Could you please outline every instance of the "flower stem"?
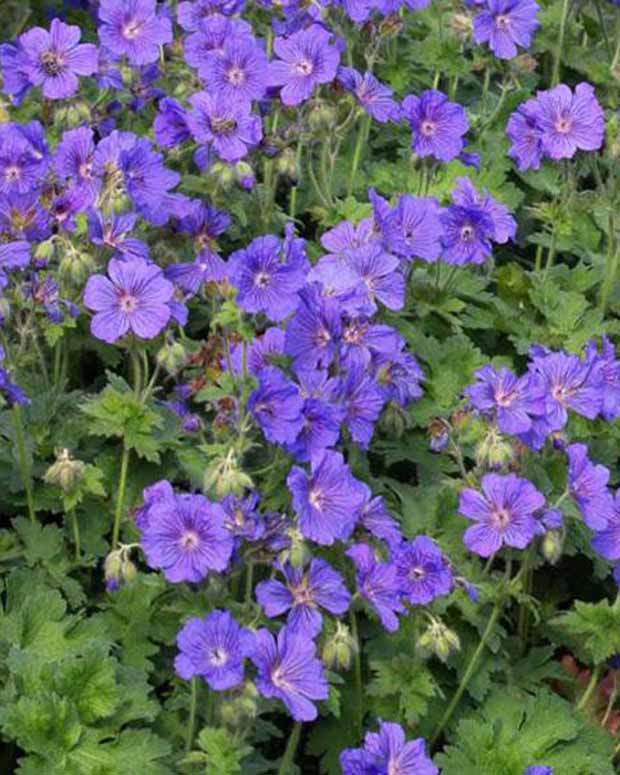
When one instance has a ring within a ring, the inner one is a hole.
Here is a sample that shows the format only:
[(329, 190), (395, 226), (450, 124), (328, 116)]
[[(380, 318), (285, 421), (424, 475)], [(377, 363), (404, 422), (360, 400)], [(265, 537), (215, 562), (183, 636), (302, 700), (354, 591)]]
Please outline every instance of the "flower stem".
[(618, 267), (620, 260), (620, 239), (614, 252), (608, 256), (605, 266), (605, 274), (600, 293), (599, 306), (600, 311), (605, 314), (610, 294), (618, 275)]
[(566, 26), (570, 4), (570, 0), (563, 0), (562, 11), (558, 41), (554, 62), (551, 85), (556, 86), (560, 80), (561, 58), (563, 49)]
[(75, 550), (75, 557), (79, 562), (81, 551), (81, 544), (79, 526), (76, 513), (74, 507), (69, 511), (69, 515), (71, 519), (74, 540)]
[(591, 698), (598, 684), (602, 667), (599, 663), (592, 672), (590, 680), (576, 707), (579, 710), (583, 709), (587, 704)]
[(112, 550), (116, 549), (119, 543), (120, 527), (124, 509), (124, 500), (130, 451), (127, 445), (124, 443), (121, 461), (120, 476), (118, 488), (113, 528), (112, 543)]
[(357, 174), (361, 157), (362, 149), (366, 142), (370, 128), (371, 119), (369, 115), (365, 114), (359, 124), (358, 129), (351, 168), (347, 193), (350, 197), (353, 193)]
[(186, 746), (186, 752), (189, 753), (192, 749), (195, 735), (197, 703), (198, 685), (198, 678), (194, 676), (191, 680), (191, 691), (189, 712), (190, 712), (187, 731)]
[(15, 434), (15, 444), (22, 483), (25, 489), (28, 512), (31, 521), (36, 521), (35, 513), (31, 471), (26, 451), (23, 428), (23, 422), (21, 406), (15, 402), (12, 409), (14, 430)]
[(351, 633), (356, 645), (354, 657), (354, 721), (356, 728), (357, 736), (361, 737), (363, 726), (363, 697), (362, 676), (361, 653), (361, 644), (358, 631), (356, 615), (353, 609), (350, 609), (350, 617)]
[(299, 742), (302, 727), (302, 723), (298, 721), (294, 726), (289, 737), (283, 757), (278, 770), (278, 775), (290, 775), (295, 756)]
[(457, 690), (442, 717), (431, 738), (431, 746), (437, 741), (444, 729), (451, 719), (453, 714), (478, 666), (481, 657), (503, 609), (503, 595), (496, 603), (480, 641), (469, 663)]

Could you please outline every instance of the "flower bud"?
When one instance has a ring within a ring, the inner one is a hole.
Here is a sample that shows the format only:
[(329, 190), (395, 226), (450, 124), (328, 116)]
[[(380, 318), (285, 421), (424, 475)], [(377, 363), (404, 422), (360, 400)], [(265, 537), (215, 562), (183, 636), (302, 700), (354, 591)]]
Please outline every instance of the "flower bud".
[(433, 619), (430, 625), (420, 637), (417, 644), (417, 648), (423, 653), (433, 654), (441, 660), (445, 662), (451, 653), (460, 649), (460, 641), (458, 635), (453, 631), (448, 628), (439, 620)]
[(476, 448), (476, 460), (479, 465), (484, 465), (493, 468), (499, 467), (508, 464), (513, 458), (514, 453), (512, 447), (495, 428), (490, 428), (487, 433), (478, 444)]
[(207, 492), (213, 488), (219, 500), (230, 494), (241, 495), (247, 489), (251, 489), (253, 485), (252, 479), (238, 467), (237, 459), (233, 449), (231, 449), (225, 458), (220, 460), (206, 469), (203, 480), (203, 490)]
[(357, 652), (358, 648), (358, 644), (352, 636), (348, 627), (337, 621), (336, 631), (326, 642), (322, 652), (322, 660), (328, 668), (336, 670), (349, 670), (353, 657)]
[(289, 532), (290, 542), (290, 546), (288, 549), (288, 561), (294, 568), (303, 568), (310, 559), (309, 550), (304, 538), (299, 531), (292, 529)]
[(95, 268), (95, 263), (92, 256), (88, 253), (76, 250), (72, 250), (64, 254), (59, 263), (59, 275), (65, 280), (69, 281), (76, 286), (81, 286), (84, 282), (93, 272)]
[(235, 166), (235, 175), (240, 186), (246, 190), (250, 190), (254, 187), (256, 180), (254, 171), (250, 165), (246, 162), (238, 162)]
[(114, 550), (109, 553), (106, 558), (104, 564), (104, 574), (106, 585), (109, 589), (116, 590), (119, 586), (122, 572), (123, 554), (122, 550)]
[(296, 156), (291, 148), (285, 148), (277, 158), (276, 163), (276, 169), (278, 173), (289, 178), (292, 182), (296, 182), (298, 178), (298, 173)]
[(82, 479), (85, 467), (84, 463), (78, 460), (74, 460), (67, 449), (63, 449), (57, 456), (57, 460), (48, 468), (43, 478), (46, 483), (60, 487), (65, 492), (71, 491), (79, 482)]
[(407, 428), (408, 422), (407, 415), (403, 408), (391, 400), (387, 406), (380, 419), (380, 427), (385, 430), (388, 435), (396, 439), (401, 438)]
[(432, 420), (428, 427), (428, 434), (430, 438), (429, 445), (431, 450), (435, 452), (442, 452), (446, 447), (449, 440), (449, 424), (443, 419), (438, 417)]
[(462, 13), (455, 13), (450, 20), (450, 25), (453, 31), (458, 35), (465, 37), (471, 35), (473, 28), (473, 20), (469, 15)]
[(121, 577), (123, 581), (127, 583), (131, 583), (136, 580), (138, 574), (137, 569), (135, 565), (129, 558), (126, 553), (123, 553), (123, 558), (121, 564)]
[(614, 160), (620, 158), (620, 116), (614, 112), (608, 120), (606, 130), (606, 137), (604, 149), (604, 154)]
[(230, 165), (223, 162), (215, 162), (211, 167), (210, 172), (216, 179), (220, 186), (225, 190), (230, 188), (235, 182), (235, 169)]
[(561, 532), (557, 530), (550, 530), (545, 533), (542, 542), (542, 551), (545, 558), (549, 563), (553, 565), (557, 563), (561, 557), (563, 544)]
[(177, 373), (181, 367), (185, 364), (187, 358), (187, 354), (183, 345), (177, 341), (167, 341), (157, 353), (156, 356), (157, 363), (171, 375)]
[(324, 103), (316, 103), (311, 109), (309, 113), (308, 120), (309, 126), (314, 130), (334, 127), (336, 119), (336, 112), (334, 108)]

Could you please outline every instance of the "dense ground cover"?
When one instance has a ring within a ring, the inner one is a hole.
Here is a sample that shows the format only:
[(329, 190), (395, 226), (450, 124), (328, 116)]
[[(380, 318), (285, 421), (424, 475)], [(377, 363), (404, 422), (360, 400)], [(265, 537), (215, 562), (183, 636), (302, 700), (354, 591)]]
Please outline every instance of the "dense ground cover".
[(620, 8), (608, 2), (509, 0), (327, 0), (292, 2), (111, 0), (38, 3), (7, 1), (2, 5), (0, 136), (0, 479), (3, 528), (0, 532), (0, 697), (1, 771), (43, 775), (334, 773), (364, 775), (611, 775), (620, 749), (620, 494), (620, 428), (619, 290)]

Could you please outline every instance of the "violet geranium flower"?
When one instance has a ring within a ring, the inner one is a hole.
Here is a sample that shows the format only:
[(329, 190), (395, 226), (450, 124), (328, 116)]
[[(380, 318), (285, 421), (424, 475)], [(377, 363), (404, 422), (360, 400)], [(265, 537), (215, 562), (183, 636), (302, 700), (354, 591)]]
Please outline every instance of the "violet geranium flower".
[(179, 652), (175, 660), (175, 671), (182, 679), (189, 680), (196, 676), (202, 677), (212, 690), (219, 691), (228, 690), (242, 683), (244, 676), (244, 660), (254, 652), (254, 636), (252, 632), (240, 626), (227, 610), (215, 610), (202, 619), (192, 617), (178, 633), (176, 641)]
[(382, 83), (370, 72), (366, 72), (363, 76), (353, 68), (347, 67), (341, 67), (338, 71), (338, 80), (346, 90), (352, 93), (366, 113), (380, 123), (385, 123), (389, 121), (398, 121), (400, 117), (400, 110), (394, 98), (392, 89)]
[(340, 760), (343, 775), (371, 775), (375, 773), (392, 773), (399, 775), (439, 775), (439, 770), (427, 755), (425, 739), (421, 738), (406, 742), (405, 733), (401, 726), (395, 723), (380, 721), (379, 733), (368, 732), (365, 737), (363, 747), (359, 749), (347, 749), (342, 752)]
[(397, 614), (402, 614), (406, 610), (402, 602), (402, 593), (397, 568), (394, 563), (381, 562), (377, 560), (374, 550), (365, 543), (356, 543), (347, 550), (346, 555), (355, 563), (357, 589), (360, 595), (370, 606), (379, 618), (382, 625), (388, 632), (395, 632), (399, 626), (399, 620)]
[(415, 605), (426, 605), (436, 598), (449, 594), (453, 585), (453, 575), (443, 554), (435, 542), (426, 536), (420, 535), (410, 542), (403, 542), (396, 551), (394, 557), (401, 592), (407, 601)]
[(39, 27), (32, 28), (20, 36), (19, 41), (26, 59), (25, 70), (31, 83), (36, 86), (41, 86), (44, 98), (53, 100), (70, 98), (77, 92), (79, 84), (78, 76), (87, 76), (95, 73), (98, 67), (98, 48), (92, 44), (80, 44), (81, 31), (78, 26), (65, 24), (58, 19), (53, 19), (49, 31)]
[(496, 56), (501, 59), (511, 59), (517, 56), (518, 51), (517, 46), (526, 48), (530, 45), (532, 37), (539, 25), (537, 18), (539, 7), (535, 0), (487, 0), (486, 6), (474, 19), (473, 37), (476, 43), (487, 43)]
[(100, 41), (110, 52), (118, 57), (126, 56), (131, 65), (146, 65), (157, 61), (159, 56), (159, 47), (172, 42), (172, 23), (166, 14), (158, 14), (156, 0), (100, 0), (98, 13), (100, 22), (98, 33)]
[(313, 458), (310, 474), (296, 465), (292, 468), (287, 478), (287, 485), (292, 495), (293, 507), (298, 517), (300, 530), (305, 537), (322, 545), (331, 545), (336, 540), (346, 541), (352, 533), (360, 511), (366, 500), (366, 491), (364, 485), (353, 477), (349, 467), (344, 461), (342, 454), (332, 451), (325, 451)]
[(329, 43), (331, 35), (328, 31), (319, 25), (314, 24), (306, 29), (295, 33), (287, 37), (277, 37), (274, 42), (274, 53), (278, 58), (270, 63), (268, 74), (268, 86), (281, 87), (280, 98), (283, 104), (287, 106), (297, 105), (309, 98), (317, 85), (330, 82), (335, 78), (340, 56), (337, 48)]
[(256, 686), (260, 694), (268, 698), (275, 698), (283, 701), (295, 721), (313, 721), (317, 716), (317, 710), (313, 701), (328, 699), (328, 686), (321, 661), (316, 656), (315, 642), (305, 634), (297, 634), (285, 625), (276, 637), (264, 628), (257, 631), (255, 637), (256, 646), (251, 658), (258, 671)]
[(130, 260), (111, 259), (108, 265), (108, 277), (98, 274), (91, 276), (88, 281), (84, 293), (84, 305), (96, 313), (91, 322), (91, 331), (95, 337), (112, 344), (129, 332), (142, 339), (152, 339), (160, 333), (169, 321), (171, 313), (168, 303), (173, 299), (174, 287), (164, 276), (161, 268), (138, 257), (134, 257)]
[(262, 139), (262, 125), (260, 117), (252, 113), (249, 104), (244, 102), (233, 102), (219, 95), (212, 95), (205, 92), (198, 92), (188, 99), (193, 108), (187, 115), (187, 124), (195, 140), (213, 148), (217, 155), (225, 161), (236, 162), (243, 158)]
[(539, 524), (534, 515), (545, 504), (545, 498), (529, 481), (514, 474), (503, 475), (487, 474), (482, 479), (482, 493), (469, 487), (461, 491), (459, 503), (459, 513), (476, 523), (465, 531), (464, 542), (468, 549), (482, 557), (488, 557), (496, 552), (504, 545), (519, 549), (525, 548), (539, 532)]
[(322, 623), (321, 608), (336, 616), (341, 616), (347, 611), (351, 597), (342, 576), (325, 561), (314, 557), (306, 571), (286, 564), (282, 569), (286, 584), (274, 579), (259, 582), (255, 591), (257, 600), (269, 618), (274, 618), (288, 610), (289, 614), (287, 623), (290, 630), (313, 638), (321, 631)]
[(148, 509), (142, 521), (140, 545), (143, 549), (148, 565), (153, 568), (162, 569), (167, 580), (174, 583), (183, 582), (198, 582), (205, 578), (209, 571), (223, 572), (228, 565), (233, 549), (233, 537), (225, 525), (226, 515), (221, 506), (208, 500), (203, 495), (177, 494), (161, 489), (148, 504)]
[(402, 101), (402, 111), (412, 130), (412, 150), (420, 157), (432, 156), (440, 161), (447, 162), (459, 156), (464, 146), (463, 135), (469, 130), (469, 123), (464, 110), (459, 104), (450, 102), (444, 93), (434, 90), (425, 90), (420, 97), (409, 95)]
[(606, 467), (600, 464), (593, 464), (588, 455), (588, 447), (584, 444), (574, 443), (565, 448), (568, 459), (568, 486), (570, 494), (577, 505), (587, 526), (594, 530), (605, 530), (609, 521), (613, 518), (614, 504), (608, 485), (610, 473)]

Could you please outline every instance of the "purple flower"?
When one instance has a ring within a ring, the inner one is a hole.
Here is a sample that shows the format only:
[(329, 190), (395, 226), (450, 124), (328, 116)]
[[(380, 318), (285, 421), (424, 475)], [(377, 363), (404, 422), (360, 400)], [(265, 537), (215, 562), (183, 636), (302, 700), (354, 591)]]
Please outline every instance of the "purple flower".
[(54, 170), (60, 179), (70, 179), (90, 193), (90, 198), (93, 202), (100, 185), (100, 181), (94, 177), (92, 167), (93, 156), (95, 148), (92, 129), (88, 127), (82, 127), (64, 132), (62, 138), (55, 151), (52, 163)]
[(399, 405), (405, 407), (415, 400), (419, 399), (424, 394), (420, 383), (425, 380), (423, 372), (414, 356), (404, 350), (394, 352), (377, 352), (373, 357), (374, 379), (383, 396), (385, 401), (394, 401)]
[(553, 768), (548, 766), (541, 766), (536, 765), (527, 767), (523, 774), (524, 775), (554, 775)]
[(496, 552), (504, 545), (519, 549), (525, 548), (539, 532), (539, 523), (533, 514), (544, 506), (545, 498), (529, 481), (512, 474), (505, 475), (487, 474), (482, 479), (482, 493), (470, 488), (461, 491), (459, 502), (459, 513), (476, 523), (465, 531), (464, 542), (469, 550), (483, 557), (488, 557)]
[(606, 336), (602, 336), (602, 350), (600, 355), (595, 341), (589, 341), (586, 350), (586, 361), (599, 366), (602, 377), (602, 402), (601, 415), (608, 423), (620, 416), (620, 360), (616, 358), (616, 352), (614, 344)]
[(424, 535), (416, 537), (413, 541), (402, 543), (395, 552), (394, 561), (397, 571), (397, 577), (402, 595), (412, 604), (419, 605), (424, 605), (429, 603), (437, 597), (449, 594), (454, 582), (452, 573), (446, 559), (434, 541)]
[(346, 90), (352, 92), (366, 113), (380, 123), (385, 123), (389, 121), (398, 121), (400, 117), (400, 110), (394, 98), (392, 89), (383, 84), (371, 72), (366, 72), (363, 76), (353, 68), (341, 67), (338, 70), (338, 80)]
[(570, 444), (566, 449), (568, 460), (568, 486), (571, 496), (577, 505), (587, 525), (593, 530), (606, 530), (609, 521), (613, 519), (614, 513), (614, 502), (612, 496), (607, 487), (610, 475), (609, 471), (605, 466), (592, 463), (588, 456), (588, 450), (586, 444)]
[(281, 86), (280, 97), (284, 105), (289, 106), (297, 105), (309, 98), (317, 85), (330, 82), (335, 78), (340, 56), (338, 49), (329, 44), (331, 34), (321, 26), (313, 24), (305, 30), (297, 32), (287, 37), (277, 37), (274, 42), (274, 53), (278, 58), (270, 63), (268, 74), (268, 86)]
[(459, 104), (450, 102), (445, 94), (435, 90), (426, 90), (418, 97), (410, 95), (403, 100), (402, 111), (412, 130), (412, 150), (420, 157), (431, 156), (441, 161), (446, 162), (458, 157), (464, 146), (463, 135), (469, 130), (469, 123), (463, 109)]
[(519, 379), (510, 370), (503, 368), (498, 371), (492, 366), (488, 365), (476, 371), (475, 375), (478, 381), (466, 389), (465, 393), (474, 408), (483, 413), (495, 412), (499, 430), (504, 433), (511, 434), (525, 433), (532, 429), (533, 418), (545, 414), (545, 385), (535, 374), (527, 374)]
[(583, 82), (577, 85), (573, 94), (568, 86), (561, 84), (548, 91), (538, 92), (537, 97), (538, 109), (536, 115), (536, 122), (541, 134), (541, 145), (544, 153), (553, 159), (572, 158), (578, 149), (588, 151), (598, 150), (603, 144), (605, 129), (604, 114), (595, 96), (593, 86)]
[(373, 497), (370, 488), (366, 486), (366, 494), (367, 500), (360, 512), (359, 524), (364, 529), (377, 538), (385, 541), (392, 551), (398, 548), (403, 539), (403, 537), (399, 526), (395, 519), (391, 516), (385, 504), (384, 499), (380, 496)]
[(426, 753), (426, 743), (422, 737), (406, 743), (404, 730), (398, 724), (379, 720), (380, 726), (378, 734), (369, 732), (365, 735), (363, 749), (346, 749), (341, 753), (340, 760), (343, 775), (377, 775), (382, 774), (393, 775), (439, 775), (439, 771)]
[(100, 24), (98, 30), (100, 42), (116, 56), (126, 56), (131, 65), (145, 65), (158, 61), (160, 46), (171, 43), (173, 38), (171, 21), (165, 13), (158, 14), (156, 0), (100, 0), (98, 13)]
[(620, 488), (616, 493), (613, 503), (613, 508), (609, 514), (606, 527), (601, 530), (597, 529), (592, 540), (592, 545), (596, 552), (606, 559), (613, 562), (620, 559)]
[(302, 289), (299, 293), (299, 303), (295, 313), (287, 325), (285, 339), (285, 353), (294, 359), (294, 367), (296, 371), (326, 368), (331, 364), (338, 351), (338, 344), (342, 329), (340, 309), (336, 299), (321, 297), (317, 283)]
[(148, 220), (156, 225), (162, 225), (173, 214), (171, 210), (175, 195), (168, 192), (179, 183), (180, 177), (178, 172), (167, 169), (164, 164), (163, 155), (154, 151), (150, 141), (145, 138), (139, 138), (126, 147), (121, 149), (118, 158), (118, 164), (123, 176), (127, 192), (142, 215)]
[(324, 609), (335, 616), (341, 616), (347, 611), (351, 596), (340, 573), (336, 572), (328, 563), (321, 559), (314, 558), (306, 570), (288, 565), (281, 567), (286, 583), (271, 579), (259, 583), (256, 587), (256, 598), (268, 618), (274, 618), (289, 610), (287, 623), (289, 630), (313, 639), (322, 629), (322, 618), (319, 608)]
[(487, 43), (498, 58), (503, 59), (511, 59), (517, 56), (517, 45), (526, 48), (530, 45), (532, 37), (539, 24), (537, 17), (539, 7), (535, 0), (487, 0), (485, 9), (474, 18), (473, 36), (476, 43)]
[(317, 711), (314, 701), (327, 699), (329, 691), (322, 664), (316, 655), (315, 642), (305, 634), (292, 632), (289, 627), (283, 627), (275, 638), (267, 629), (261, 629), (256, 632), (256, 648), (251, 658), (257, 668), (258, 673), (255, 683), (260, 694), (268, 698), (275, 698), (282, 701), (296, 721), (313, 721), (317, 716)]
[(351, 534), (359, 517), (359, 512), (366, 500), (366, 493), (364, 485), (353, 477), (349, 467), (344, 461), (342, 454), (332, 451), (324, 451), (312, 459), (310, 475), (297, 465), (292, 468), (287, 478), (287, 485), (292, 497), (293, 508), (298, 518), (300, 531), (305, 537), (322, 545), (331, 545), (336, 540), (346, 541)]
[(385, 396), (374, 380), (360, 364), (353, 364), (344, 378), (334, 380), (332, 384), (332, 396), (344, 408), (344, 422), (352, 440), (356, 442), (365, 449), (369, 446), (374, 430), (374, 426), (382, 411), (385, 401)]
[(137, 215), (131, 212), (119, 213), (112, 213), (109, 220), (105, 220), (100, 211), (91, 209), (88, 214), (89, 236), (93, 244), (114, 250), (120, 258), (127, 260), (137, 257), (148, 260), (149, 256), (149, 249), (147, 244), (140, 240), (129, 236), (130, 232), (134, 229), (137, 219)]
[(323, 371), (303, 371), (298, 374), (301, 394), (304, 401), (302, 410), (303, 424), (301, 430), (294, 443), (288, 446), (289, 451), (294, 455), (299, 462), (307, 462), (315, 455), (328, 448), (332, 447), (337, 443), (340, 436), (340, 427), (345, 411), (340, 407), (325, 400), (324, 396), (329, 383), (327, 373)]
[(441, 255), (441, 237), (443, 229), (440, 217), (441, 209), (435, 199), (414, 197), (406, 193), (400, 196), (396, 207), (382, 213), (377, 207), (377, 197), (371, 189), (371, 200), (375, 205), (375, 214), (388, 249), (399, 256), (408, 260), (419, 259), (432, 263)]
[(177, 15), (177, 19), (180, 26), (187, 31), (192, 31), (199, 28), (201, 21), (220, 14), (227, 16), (240, 12), (244, 5), (244, 0), (195, 0), (192, 2), (184, 0), (178, 4)]
[(243, 102), (239, 103), (232, 102), (219, 95), (210, 95), (203, 91), (193, 95), (189, 100), (193, 108), (188, 114), (187, 121), (191, 132), (196, 141), (207, 144), (213, 148), (219, 157), (228, 162), (235, 162), (246, 156), (250, 149), (261, 141), (262, 135), (262, 125), (260, 117), (251, 113), (249, 105)]
[(255, 542), (263, 538), (266, 529), (264, 520), (258, 510), (259, 498), (258, 494), (253, 492), (243, 498), (230, 494), (221, 501), (221, 505), (226, 515), (225, 525), (235, 538)]
[(26, 70), (30, 82), (36, 86), (42, 86), (43, 97), (53, 100), (70, 98), (77, 92), (79, 84), (78, 75), (87, 76), (96, 72), (98, 65), (98, 55), (97, 46), (90, 44), (80, 44), (81, 32), (79, 26), (67, 25), (57, 19), (52, 19), (50, 32), (40, 27), (35, 27), (22, 34), (19, 39), (22, 51), (27, 59)]
[(215, 610), (202, 619), (192, 617), (178, 633), (176, 641), (179, 652), (175, 660), (175, 671), (182, 679), (189, 680), (196, 676), (201, 676), (214, 691), (228, 690), (242, 683), (244, 678), (244, 660), (254, 652), (254, 634), (247, 629), (240, 627), (227, 610)]
[(25, 95), (33, 85), (31, 82), (29, 74), (29, 61), (27, 56), (19, 43), (5, 43), (0, 45), (0, 65), (2, 69), (3, 87), (4, 92), (12, 96), (15, 103), (20, 104)]
[(156, 141), (159, 146), (169, 148), (177, 147), (189, 139), (191, 135), (187, 123), (187, 113), (180, 103), (169, 97), (165, 97), (158, 102), (158, 112), (155, 118), (153, 126)]
[(0, 192), (22, 194), (26, 194), (40, 187), (43, 181), (47, 168), (47, 159), (39, 150), (34, 147), (20, 125), (10, 124), (0, 124)]
[(281, 241), (276, 236), (268, 235), (253, 240), (246, 248), (238, 250), (231, 255), (228, 264), (228, 276), (230, 283), (238, 289), (237, 301), (240, 307), (250, 313), (264, 312), (270, 320), (277, 322), (281, 321), (295, 310), (299, 300), (298, 291), (302, 288), (309, 265), (305, 256), (292, 256), (290, 261), (283, 253)]
[(456, 178), (457, 187), (452, 192), (452, 197), (455, 204), (465, 208), (478, 208), (489, 216), (493, 224), (494, 232), (492, 236), (492, 241), (502, 244), (515, 239), (517, 224), (507, 207), (492, 198), (487, 190), (481, 195), (473, 185), (470, 179), (466, 177)]
[(302, 427), (303, 421), (302, 413), (303, 401), (297, 386), (284, 375), (278, 368), (270, 366), (260, 371), (258, 388), (251, 393), (248, 402), (248, 409), (257, 421), (267, 440), (273, 443), (288, 444), (294, 442)]
[(201, 21), (196, 30), (184, 40), (184, 58), (188, 65), (197, 69), (200, 77), (206, 76), (211, 60), (211, 54), (215, 51), (222, 51), (227, 40), (244, 37), (251, 41), (253, 40), (253, 31), (251, 26), (248, 22), (238, 19), (232, 19), (216, 14)]
[(379, 242), (372, 242), (347, 252), (346, 257), (347, 263), (361, 282), (366, 295), (369, 314), (374, 313), (377, 309), (376, 304), (377, 300), (384, 304), (390, 310), (400, 310), (404, 306), (405, 292), (405, 276), (399, 271), (400, 262), (397, 257), (385, 251)]
[(529, 169), (539, 169), (543, 154), (541, 138), (541, 131), (537, 123), (538, 103), (536, 99), (529, 99), (519, 107), (516, 111), (512, 113), (507, 124), (506, 133), (512, 144), (508, 152), (509, 156), (516, 161), (518, 169), (522, 171)]
[(171, 582), (198, 582), (205, 578), (209, 571), (223, 572), (227, 567), (233, 550), (233, 537), (225, 526), (225, 513), (220, 505), (211, 502), (201, 495), (182, 494), (178, 495), (169, 492), (149, 501), (147, 516), (142, 522), (140, 543), (143, 549), (148, 565), (153, 568), (162, 569), (167, 580)]
[(400, 582), (398, 578), (396, 565), (392, 563), (378, 562), (375, 554), (372, 548), (366, 544), (358, 543), (352, 546), (346, 551), (346, 555), (354, 562), (356, 569), (356, 582), (358, 591), (361, 597), (368, 602), (379, 618), (383, 627), (389, 632), (395, 632), (399, 626), (398, 614), (402, 614), (406, 610), (402, 602), (402, 595)]
[(215, 49), (205, 57), (204, 63), (199, 72), (208, 92), (233, 103), (244, 102), (248, 103), (262, 98), (266, 89), (268, 61), (265, 52), (253, 38), (245, 35), (228, 37), (221, 49)]
[(443, 236), (443, 259), (447, 264), (462, 265), (470, 263), (482, 265), (492, 253), (491, 241), (495, 233), (495, 227), (491, 216), (479, 207), (467, 207), (456, 205), (452, 205), (441, 213), (441, 219), (444, 231)]
[(84, 293), (84, 305), (96, 313), (91, 322), (91, 332), (98, 338), (111, 344), (115, 342), (130, 331), (141, 339), (151, 339), (158, 335), (167, 324), (171, 313), (168, 304), (172, 299), (174, 289), (171, 283), (165, 278), (161, 269), (154, 264), (149, 264), (143, 259), (135, 257), (128, 261), (111, 259), (108, 265), (109, 278), (102, 275), (94, 275), (89, 278)]

